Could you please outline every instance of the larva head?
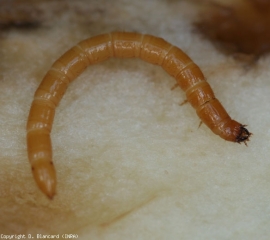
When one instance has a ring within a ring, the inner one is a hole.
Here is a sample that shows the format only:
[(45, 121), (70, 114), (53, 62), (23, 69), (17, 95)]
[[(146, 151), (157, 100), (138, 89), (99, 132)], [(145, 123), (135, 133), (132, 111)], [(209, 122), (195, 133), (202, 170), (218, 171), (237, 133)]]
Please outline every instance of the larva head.
[(247, 143), (245, 142), (249, 141), (249, 137), (253, 134), (249, 132), (245, 127), (247, 125), (241, 125), (240, 128), (239, 134), (237, 138), (236, 137), (236, 142), (240, 143), (244, 142), (244, 143), (247, 147)]
[(243, 125), (233, 120), (232, 120), (228, 122), (223, 126), (222, 136), (223, 135), (224, 140), (240, 143), (244, 142), (245, 145), (247, 145), (246, 142), (249, 141), (250, 136), (253, 135), (244, 127), (247, 125)]
[(32, 165), (32, 170), (34, 178), (37, 184), (41, 191), (45, 194), (51, 199), (52, 199), (55, 194), (56, 188), (56, 175), (54, 167), (52, 163), (53, 162), (38, 160), (40, 161), (38, 161)]

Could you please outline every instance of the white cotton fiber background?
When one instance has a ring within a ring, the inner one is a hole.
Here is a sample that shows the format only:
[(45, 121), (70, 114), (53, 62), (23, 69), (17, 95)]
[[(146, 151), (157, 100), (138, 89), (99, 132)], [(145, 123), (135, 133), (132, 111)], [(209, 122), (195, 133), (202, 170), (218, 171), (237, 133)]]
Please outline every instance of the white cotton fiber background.
[[(196, 5), (188, 1), (137, 0), (93, 1), (42, 1), (40, 6), (45, 12), (43, 26), (30, 30), (13, 29), (2, 32), (0, 39), (0, 227), (0, 233), (9, 234), (55, 234), (71, 233), (78, 234), (79, 239), (130, 239), (270, 239), (270, 233), (270, 91), (270, 57), (266, 56), (247, 69), (231, 57), (223, 55), (197, 33), (192, 26), (198, 12)], [(227, 142), (214, 134), (204, 125), (198, 128), (200, 121), (190, 104), (178, 105), (186, 99), (181, 89), (170, 90), (176, 81), (158, 66), (154, 66), (137, 59), (112, 59), (100, 64), (91, 66), (71, 84), (57, 109), (52, 134), (54, 161), (58, 177), (57, 194), (51, 202), (39, 190), (33, 180), (26, 149), (26, 123), (34, 92), (53, 62), (68, 49), (83, 39), (114, 30), (146, 33), (161, 37), (184, 50), (202, 69), (216, 95), (233, 118), (247, 126), (253, 134), (248, 146)]]

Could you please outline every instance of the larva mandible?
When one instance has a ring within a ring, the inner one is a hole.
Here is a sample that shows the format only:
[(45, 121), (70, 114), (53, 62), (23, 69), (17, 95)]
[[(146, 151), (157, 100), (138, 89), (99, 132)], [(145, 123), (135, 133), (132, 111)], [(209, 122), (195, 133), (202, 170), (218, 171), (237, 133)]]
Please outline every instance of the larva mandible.
[(251, 134), (243, 125), (231, 119), (227, 112), (216, 98), (210, 86), (206, 81), (203, 74), (198, 66), (182, 51), (177, 47), (170, 44), (161, 38), (149, 35), (145, 35), (137, 33), (119, 32), (114, 32), (107, 34), (99, 35), (82, 41), (62, 55), (52, 66), (43, 79), (34, 96), (29, 115), (27, 125), (27, 139), (28, 157), (31, 164), (34, 178), (41, 191), (52, 199), (55, 194), (56, 188), (56, 175), (52, 160), (52, 150), (50, 134), (52, 127), (56, 106), (58, 105), (70, 82), (83, 72), (88, 65), (99, 63), (111, 57), (128, 58), (138, 57), (147, 62), (154, 64), (160, 65), (167, 73), (175, 78), (178, 84), (186, 94), (187, 99), (195, 109), (202, 122), (206, 124), (213, 132), (225, 140), (239, 143), (248, 141)]

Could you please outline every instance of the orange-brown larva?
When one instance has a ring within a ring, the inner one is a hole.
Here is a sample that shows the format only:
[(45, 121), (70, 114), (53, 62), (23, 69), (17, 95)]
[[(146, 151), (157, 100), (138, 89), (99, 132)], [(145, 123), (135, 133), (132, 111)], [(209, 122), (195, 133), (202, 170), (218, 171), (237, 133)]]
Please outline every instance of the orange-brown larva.
[(52, 66), (43, 79), (35, 94), (29, 114), (27, 126), (27, 143), (29, 160), (31, 164), (34, 177), (36, 182), (39, 187), (50, 199), (54, 197), (56, 189), (56, 175), (52, 160), (52, 151), (50, 134), (52, 127), (56, 106), (58, 105), (70, 82), (83, 72), (88, 65), (101, 62), (111, 57), (126, 58), (138, 57), (147, 62), (159, 65), (169, 74), (173, 76), (176, 80), (178, 85), (185, 91), (187, 99), (195, 109), (202, 122), (206, 124), (213, 132), (225, 140), (239, 143), (248, 141), (251, 134), (243, 125), (231, 119), (227, 112), (216, 98), (210, 86), (206, 81), (199, 67), (182, 51), (177, 47), (170, 44), (161, 38), (149, 35), (145, 35), (137, 33), (119, 32), (114, 32), (107, 34), (100, 35), (82, 41), (62, 55)]

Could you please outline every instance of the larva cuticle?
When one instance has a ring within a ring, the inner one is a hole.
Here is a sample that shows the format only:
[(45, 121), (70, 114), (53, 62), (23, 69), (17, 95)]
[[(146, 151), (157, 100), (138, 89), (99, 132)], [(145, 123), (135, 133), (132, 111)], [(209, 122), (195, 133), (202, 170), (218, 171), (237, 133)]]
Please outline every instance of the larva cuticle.
[(175, 78), (177, 83), (186, 94), (187, 100), (195, 109), (202, 122), (206, 124), (213, 132), (225, 140), (239, 143), (248, 141), (251, 134), (243, 125), (231, 119), (227, 112), (216, 98), (210, 86), (206, 81), (203, 74), (198, 66), (183, 52), (177, 47), (170, 44), (161, 38), (149, 35), (145, 35), (137, 33), (119, 32), (114, 32), (93, 37), (80, 42), (65, 53), (57, 60), (54, 63), (43, 79), (34, 96), (29, 115), (27, 125), (27, 139), (28, 157), (31, 164), (34, 178), (41, 191), (52, 199), (56, 191), (56, 175), (52, 160), (52, 150), (50, 134), (52, 127), (55, 111), (70, 82), (83, 72), (88, 65), (100, 63), (111, 57), (126, 58), (138, 57), (147, 62), (161, 66), (167, 73)]

